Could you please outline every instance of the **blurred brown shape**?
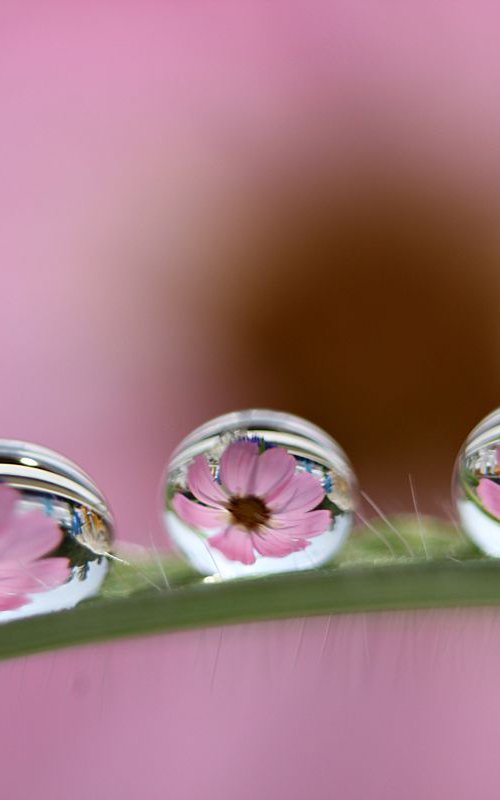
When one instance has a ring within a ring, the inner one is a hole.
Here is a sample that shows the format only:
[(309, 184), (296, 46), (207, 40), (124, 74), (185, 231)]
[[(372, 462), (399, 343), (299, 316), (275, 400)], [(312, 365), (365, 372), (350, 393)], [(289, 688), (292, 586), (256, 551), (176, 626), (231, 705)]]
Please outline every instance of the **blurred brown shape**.
[(500, 344), (496, 331), (496, 306), (491, 269), (492, 251), (473, 206), (453, 193), (415, 185), (401, 189), (396, 180), (391, 187), (367, 180), (346, 193), (315, 188), (268, 193), (266, 202), (253, 212), (251, 233), (241, 240), (229, 260), (235, 265), (236, 281), (208, 299), (209, 318), (218, 320), (228, 352), (224, 377), (234, 406), (263, 406), (292, 411), (312, 420), (331, 432), (349, 453), (364, 489), (390, 510), (412, 507), (408, 474), (412, 475), (421, 510), (446, 513), (453, 460), (469, 429), (497, 404), (500, 390)]

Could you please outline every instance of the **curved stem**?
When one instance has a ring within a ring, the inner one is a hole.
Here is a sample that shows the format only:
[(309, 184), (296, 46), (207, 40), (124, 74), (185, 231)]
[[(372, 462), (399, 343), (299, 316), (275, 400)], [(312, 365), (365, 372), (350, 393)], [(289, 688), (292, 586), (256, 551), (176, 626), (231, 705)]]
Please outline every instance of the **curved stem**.
[[(436, 521), (424, 520), (429, 559), (421, 551), (421, 534), (418, 521), (413, 518), (404, 518), (385, 524), (383, 540), (367, 529), (354, 534), (336, 563), (319, 570), (260, 578), (252, 578), (223, 582), (205, 582), (175, 557), (167, 557), (160, 565), (153, 559), (131, 567), (116, 565), (100, 597), (84, 603), (72, 610), (10, 622), (0, 626), (0, 659), (63, 647), (132, 636), (161, 633), (175, 630), (261, 620), (386, 610), (496, 605), (500, 604), (500, 561), (483, 558), (451, 527)], [(167, 577), (162, 590), (151, 589), (152, 570)], [(407, 543), (417, 555), (408, 559)], [(390, 553), (386, 543), (392, 535)]]

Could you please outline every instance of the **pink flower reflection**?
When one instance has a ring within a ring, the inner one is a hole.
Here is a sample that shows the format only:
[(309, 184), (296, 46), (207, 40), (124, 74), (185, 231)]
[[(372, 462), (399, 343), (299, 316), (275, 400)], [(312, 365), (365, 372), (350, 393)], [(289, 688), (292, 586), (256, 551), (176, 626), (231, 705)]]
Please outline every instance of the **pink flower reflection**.
[(0, 487), (0, 611), (18, 608), (30, 602), (29, 594), (55, 588), (65, 582), (71, 575), (68, 559), (64, 557), (41, 558), (58, 546), (63, 535), (56, 522), (47, 516), (40, 510), (24, 513), (15, 512), (20, 497), (19, 493), (3, 483)]
[(252, 565), (256, 559), (255, 552), (263, 556), (282, 557), (307, 548), (310, 538), (325, 532), (332, 522), (329, 510), (314, 510), (323, 500), (325, 493), (319, 481), (308, 473), (296, 474), (296, 460), (283, 447), (274, 447), (259, 453), (258, 443), (250, 441), (237, 441), (229, 445), (222, 454), (220, 465), (220, 484), (214, 479), (206, 458), (200, 455), (195, 458), (188, 471), (187, 481), (189, 490), (198, 502), (192, 501), (179, 492), (174, 496), (173, 505), (176, 512), (190, 526), (203, 529), (222, 529), (209, 539), (209, 543), (229, 559)]
[(477, 491), (477, 493), (486, 510), (494, 516), (500, 519), (500, 486), (491, 480), (483, 478), (480, 481)]

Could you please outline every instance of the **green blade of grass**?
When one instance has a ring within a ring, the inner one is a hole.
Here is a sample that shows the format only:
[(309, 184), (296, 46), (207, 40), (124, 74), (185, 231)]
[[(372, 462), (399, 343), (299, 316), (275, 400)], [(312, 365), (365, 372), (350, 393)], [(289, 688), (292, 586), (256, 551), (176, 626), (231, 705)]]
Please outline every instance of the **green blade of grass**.
[[(387, 610), (500, 605), (500, 561), (485, 559), (451, 526), (431, 520), (420, 521), (407, 517), (393, 520), (390, 526), (378, 523), (353, 535), (336, 562), (318, 570), (267, 577), (221, 582), (204, 582), (183, 562), (172, 556), (162, 559), (161, 566), (156, 559), (142, 560), (133, 566), (114, 564), (100, 596), (84, 603), (72, 610), (10, 622), (0, 627), (0, 658), (7, 658), (56, 648), (126, 637), (208, 626), (284, 618)], [(160, 575), (164, 587), (157, 591), (151, 584), (160, 585)]]

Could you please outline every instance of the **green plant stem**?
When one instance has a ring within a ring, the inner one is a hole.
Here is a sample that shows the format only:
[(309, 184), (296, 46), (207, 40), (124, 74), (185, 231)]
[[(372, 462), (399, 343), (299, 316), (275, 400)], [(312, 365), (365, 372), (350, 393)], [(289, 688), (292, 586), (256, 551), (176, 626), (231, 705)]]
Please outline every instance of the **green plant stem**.
[[(410, 516), (393, 520), (389, 528), (378, 523), (353, 535), (335, 563), (323, 569), (261, 578), (251, 578), (222, 582), (205, 582), (176, 557), (166, 556), (160, 566), (156, 560), (142, 560), (135, 565), (115, 565), (99, 597), (83, 603), (72, 610), (13, 621), (0, 626), (0, 659), (93, 642), (200, 627), (265, 620), (374, 611), (500, 605), (500, 561), (484, 558), (452, 527), (436, 520), (424, 520), (425, 548), (422, 539), (421, 521)], [(409, 558), (405, 542), (410, 544), (415, 557)], [(151, 584), (161, 586), (157, 591)]]
[(467, 563), (439, 562), (410, 565), (301, 573), (277, 577), (180, 588), (170, 592), (147, 594), (139, 593), (118, 601), (108, 600), (81, 606), (73, 610), (9, 623), (0, 631), (0, 659), (73, 645), (139, 635), (159, 633), (182, 629), (251, 621), (384, 610), (496, 605), (500, 604), (500, 563), (488, 561), (471, 561)]

